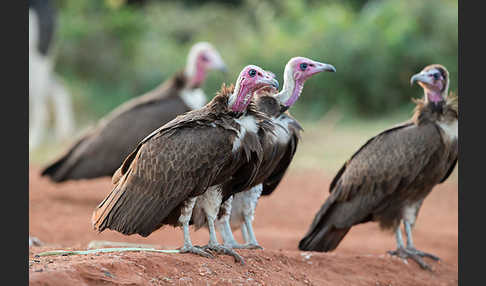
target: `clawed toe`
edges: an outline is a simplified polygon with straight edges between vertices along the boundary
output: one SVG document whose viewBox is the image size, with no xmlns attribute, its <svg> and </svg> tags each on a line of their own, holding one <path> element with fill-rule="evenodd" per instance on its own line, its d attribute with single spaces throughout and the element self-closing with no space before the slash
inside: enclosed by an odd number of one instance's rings
<svg viewBox="0 0 486 286">
<path fill-rule="evenodd" d="M 190 253 L 202 256 L 208 258 L 214 258 L 214 256 L 210 253 L 206 251 L 205 250 L 205 249 L 195 246 L 182 246 L 184 247 L 180 248 L 180 253 Z"/>
<path fill-rule="evenodd" d="M 264 248 L 258 244 L 248 244 L 248 249 L 258 249 L 263 250 Z"/>
<path fill-rule="evenodd" d="M 413 252 L 417 255 L 421 257 L 427 257 L 436 261 L 440 261 L 440 258 L 432 254 L 420 251 L 421 250 L 413 249 L 407 249 Z"/>
<path fill-rule="evenodd" d="M 204 248 L 202 249 L 213 251 L 217 253 L 224 254 L 231 256 L 235 259 L 235 262 L 238 262 L 242 264 L 245 264 L 244 259 L 237 253 L 232 249 L 228 247 L 220 245 L 207 245 L 202 247 Z"/>
<path fill-rule="evenodd" d="M 259 244 L 249 243 L 248 244 L 242 245 L 242 247 L 240 248 L 245 249 L 258 249 L 263 250 L 263 246 L 262 248 Z"/>
<path fill-rule="evenodd" d="M 223 245 L 226 247 L 236 249 L 259 249 L 263 250 L 263 247 L 259 246 L 261 245 L 251 243 L 243 244 L 236 243 L 236 244 L 227 245 Z"/>
<path fill-rule="evenodd" d="M 405 260 L 409 258 L 413 260 L 417 263 L 418 263 L 421 268 L 427 270 L 432 270 L 430 266 L 426 263 L 425 263 L 421 257 L 428 257 L 435 260 L 439 260 L 439 258 L 433 255 L 413 249 L 398 248 L 397 250 L 392 251 L 388 251 L 388 255 L 389 254 L 393 256 L 397 256 Z"/>
</svg>

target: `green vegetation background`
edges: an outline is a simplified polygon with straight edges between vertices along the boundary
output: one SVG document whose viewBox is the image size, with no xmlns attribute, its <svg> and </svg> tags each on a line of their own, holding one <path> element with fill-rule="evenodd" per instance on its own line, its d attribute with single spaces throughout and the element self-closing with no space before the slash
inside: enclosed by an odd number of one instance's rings
<svg viewBox="0 0 486 286">
<path fill-rule="evenodd" d="M 147 1 L 143 6 L 129 5 L 122 0 L 87 1 L 71 0 L 58 0 L 57 4 L 59 17 L 56 35 L 56 70 L 62 76 L 73 95 L 76 118 L 80 126 L 92 123 L 126 100 L 147 92 L 184 67 L 188 49 L 196 41 L 210 41 L 219 50 L 231 71 L 226 75 L 216 72 L 212 72 L 203 88 L 210 98 L 223 82 L 233 82 L 242 67 L 248 64 L 256 64 L 274 72 L 282 84 L 283 67 L 289 58 L 298 55 L 333 64 L 337 69 L 337 73 L 320 74 L 307 82 L 301 97 L 292 111 L 302 121 L 315 121 L 331 110 L 337 110 L 347 119 L 368 119 L 400 113 L 410 115 L 412 107 L 411 98 L 421 96 L 421 88 L 409 84 L 409 77 L 430 63 L 441 63 L 449 69 L 451 76 L 451 90 L 457 92 L 458 66 L 458 2 L 448 0 L 392 0 L 378 1 L 337 0 L 319 1 L 292 0 L 174 1 Z"/>
<path fill-rule="evenodd" d="M 409 85 L 410 76 L 429 64 L 441 63 L 449 69 L 451 77 L 450 89 L 457 93 L 458 69 L 458 2 L 449 0 L 313 0 L 222 0 L 146 1 L 145 5 L 127 5 L 127 1 L 140 0 L 56 0 L 59 15 L 56 42 L 57 73 L 61 75 L 73 96 L 77 130 L 70 140 L 56 141 L 53 136 L 30 156 L 31 162 L 43 165 L 62 154 L 69 145 L 101 117 L 123 102 L 150 90 L 184 67 L 188 50 L 196 41 L 209 41 L 220 51 L 229 68 L 229 73 L 212 72 L 203 87 L 208 97 L 212 97 L 223 82 L 232 83 L 244 65 L 256 64 L 274 72 L 282 85 L 283 68 L 289 58 L 299 55 L 334 64 L 338 73 L 319 74 L 307 81 L 301 97 L 291 111 L 306 129 L 290 169 L 320 169 L 329 175 L 334 174 L 346 159 L 368 139 L 382 130 L 410 118 L 413 108 L 411 98 L 423 96 L 420 87 Z M 458 178 L 455 170 L 453 178 Z"/>
</svg>

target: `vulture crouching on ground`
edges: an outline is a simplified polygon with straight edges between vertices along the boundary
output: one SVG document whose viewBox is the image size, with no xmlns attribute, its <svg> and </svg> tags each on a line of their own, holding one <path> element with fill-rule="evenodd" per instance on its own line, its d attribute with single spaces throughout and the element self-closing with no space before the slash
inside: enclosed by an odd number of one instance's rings
<svg viewBox="0 0 486 286">
<path fill-rule="evenodd" d="M 379 222 L 382 229 L 390 229 L 395 231 L 397 246 L 397 250 L 388 252 L 404 259 L 410 258 L 417 262 L 423 269 L 431 269 L 421 258 L 427 257 L 438 260 L 436 256 L 417 250 L 413 244 L 412 231 L 421 205 L 434 186 L 445 181 L 454 169 L 458 158 L 458 104 L 457 97 L 451 93 L 448 97 L 449 75 L 445 67 L 438 65 L 430 65 L 411 78 L 411 83 L 417 82 L 424 90 L 424 99 L 416 101 L 417 105 L 413 117 L 409 121 L 387 130 L 368 140 L 340 169 L 330 185 L 330 195 L 315 217 L 306 235 L 299 243 L 299 250 L 323 251 L 327 252 L 335 249 L 353 225 L 373 221 Z M 408 245 L 404 245 L 399 224 L 403 221 Z"/>
<path fill-rule="evenodd" d="M 296 102 L 300 95 L 305 81 L 313 75 L 324 71 L 335 72 L 335 68 L 331 65 L 314 61 L 304 57 L 294 57 L 287 62 L 284 71 L 284 84 L 281 92 L 277 93 L 276 89 L 259 91 L 254 99 L 257 109 L 267 115 L 274 124 L 274 132 L 259 132 L 260 141 L 264 151 L 264 158 L 251 188 L 243 192 L 239 192 L 224 200 L 221 217 L 217 220 L 217 225 L 226 246 L 234 248 L 261 248 L 256 239 L 252 226 L 256 206 L 260 195 L 270 195 L 278 185 L 283 177 L 295 153 L 302 128 L 299 123 L 286 111 Z M 232 230 L 240 228 L 245 241 L 245 245 L 238 244 L 233 237 Z M 225 189 L 234 189 L 233 182 L 229 182 L 224 185 Z"/>
<path fill-rule="evenodd" d="M 161 126 L 173 119 L 177 116 L 191 110 L 200 108 L 206 104 L 206 97 L 200 87 L 204 81 L 209 70 L 215 69 L 226 70 L 225 65 L 219 54 L 209 43 L 201 42 L 196 44 L 191 48 L 185 70 L 178 73 L 155 89 L 141 96 L 128 101 L 114 110 L 100 121 L 97 126 L 89 131 L 76 142 L 58 159 L 43 170 L 41 175 L 50 177 L 54 182 L 62 182 L 68 180 L 87 179 L 113 175 L 123 161 L 142 139 Z"/>
<path fill-rule="evenodd" d="M 256 131 L 271 124 L 264 115 L 256 110 L 251 101 L 254 91 L 265 86 L 278 86 L 278 82 L 259 67 L 251 65 L 244 68 L 238 78 L 233 93 L 229 92 L 232 88 L 222 87 L 221 91 L 204 107 L 179 116 L 147 136 L 125 160 L 113 177 L 114 188 L 95 210 L 92 217 L 92 225 L 100 232 L 107 228 L 129 235 L 136 233 L 145 237 L 164 225 L 183 226 L 184 244 L 180 252 L 189 252 L 209 257 L 210 253 L 198 247 L 193 247 L 189 233 L 189 227 L 195 202 L 203 195 L 210 193 L 203 207 L 210 229 L 210 240 L 205 249 L 226 253 L 234 256 L 236 260 L 243 261 L 238 254 L 219 245 L 214 228 L 214 221 L 218 213 L 222 197 L 220 185 L 229 180 L 239 180 L 242 191 L 251 184 L 261 162 L 262 150 Z"/>
</svg>

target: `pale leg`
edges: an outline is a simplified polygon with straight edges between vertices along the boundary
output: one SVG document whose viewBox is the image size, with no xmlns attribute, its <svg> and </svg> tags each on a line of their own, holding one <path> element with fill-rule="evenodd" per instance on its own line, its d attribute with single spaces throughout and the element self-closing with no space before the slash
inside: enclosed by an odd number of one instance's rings
<svg viewBox="0 0 486 286">
<path fill-rule="evenodd" d="M 73 133 L 74 129 L 74 119 L 71 102 L 70 95 L 65 88 L 60 80 L 59 81 L 54 75 L 51 81 L 50 94 L 54 104 L 56 133 L 58 139 L 65 139 Z"/>
<path fill-rule="evenodd" d="M 210 258 L 212 255 L 201 249 L 193 246 L 190 238 L 189 227 L 189 223 L 192 215 L 192 211 L 194 207 L 197 197 L 186 200 L 181 212 L 181 216 L 179 218 L 179 222 L 181 223 L 183 230 L 184 244 L 180 251 L 182 253 L 191 253 L 199 255 Z"/>
<path fill-rule="evenodd" d="M 255 210 L 257 203 L 262 191 L 262 184 L 260 184 L 247 191 L 247 198 L 245 201 L 245 207 L 243 208 L 244 224 L 244 228 L 242 225 L 242 233 L 245 232 L 247 233 L 247 236 L 244 235 L 246 243 L 245 248 L 256 249 L 263 249 L 258 243 L 252 227 L 252 222 L 254 218 Z"/>
<path fill-rule="evenodd" d="M 216 225 L 222 237 L 223 241 L 223 245 L 230 248 L 237 248 L 241 246 L 234 238 L 230 224 L 230 217 L 232 209 L 233 196 L 229 197 L 221 206 L 221 210 L 224 214 L 220 218 L 216 220 Z"/>
<path fill-rule="evenodd" d="M 200 196 L 200 203 L 205 213 L 208 226 L 210 239 L 207 245 L 202 248 L 208 249 L 216 252 L 226 254 L 234 257 L 235 261 L 244 264 L 244 261 L 242 257 L 230 248 L 220 245 L 217 239 L 214 223 L 219 211 L 222 201 L 221 189 L 217 186 L 215 187 L 210 187 L 204 194 Z"/>
<path fill-rule="evenodd" d="M 407 234 L 407 247 L 405 247 L 401 233 L 400 226 L 397 227 L 396 232 L 397 250 L 387 252 L 391 255 L 397 256 L 403 259 L 407 259 L 410 258 L 419 264 L 422 269 L 431 270 L 430 266 L 423 261 L 421 257 L 429 257 L 438 260 L 435 256 L 416 250 L 413 246 L 413 241 L 412 239 L 410 223 L 404 222 L 406 234 Z"/>
</svg>

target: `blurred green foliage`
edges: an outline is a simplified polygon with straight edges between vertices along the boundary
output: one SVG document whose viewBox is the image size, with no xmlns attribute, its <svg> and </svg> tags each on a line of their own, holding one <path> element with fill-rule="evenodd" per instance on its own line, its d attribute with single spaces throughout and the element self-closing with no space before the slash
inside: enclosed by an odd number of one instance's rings
<svg viewBox="0 0 486 286">
<path fill-rule="evenodd" d="M 440 0 L 335 1 L 287 0 L 278 1 L 246 0 L 225 2 L 221 1 L 148 1 L 143 5 L 125 5 L 123 0 L 88 1 L 64 0 L 58 2 L 59 17 L 57 35 L 57 71 L 63 76 L 74 96 L 75 109 L 78 119 L 90 121 L 97 119 L 130 98 L 147 92 L 184 67 L 187 53 L 193 43 L 203 40 L 211 42 L 220 51 L 230 70 L 228 75 L 212 72 L 203 88 L 210 98 L 223 82 L 233 82 L 244 65 L 256 64 L 275 73 L 282 85 L 284 64 L 293 56 L 304 56 L 335 65 L 337 72 L 316 75 L 306 83 L 302 96 L 292 111 L 299 119 L 308 120 L 319 118 L 334 107 L 347 116 L 360 117 L 382 116 L 402 110 L 411 111 L 411 98 L 422 96 L 419 86 L 410 87 L 409 78 L 428 64 L 439 63 L 447 66 L 451 75 L 450 89 L 457 92 L 458 70 L 458 1 Z"/>
</svg>

